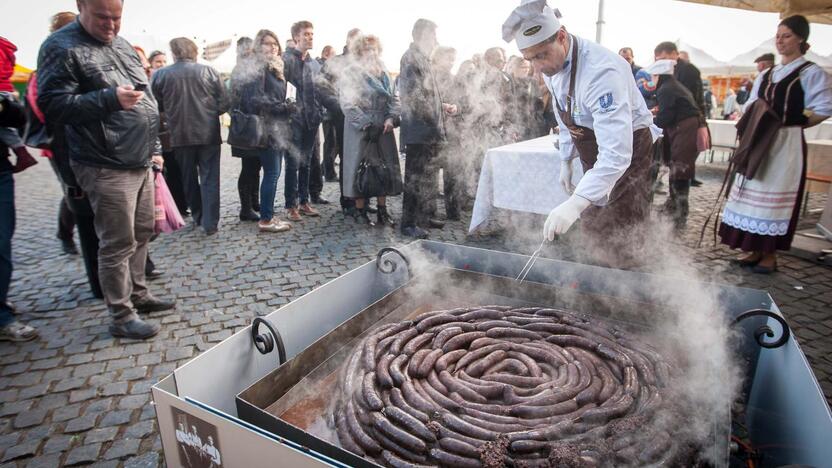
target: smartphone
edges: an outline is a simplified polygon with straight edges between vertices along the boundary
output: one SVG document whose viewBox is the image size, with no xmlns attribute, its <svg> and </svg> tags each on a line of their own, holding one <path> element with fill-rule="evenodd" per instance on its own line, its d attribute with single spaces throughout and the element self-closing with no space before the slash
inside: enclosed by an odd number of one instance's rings
<svg viewBox="0 0 832 468">
<path fill-rule="evenodd" d="M 145 91 L 147 88 L 147 84 L 143 83 L 138 83 L 134 85 L 134 90 L 137 91 Z"/>
</svg>

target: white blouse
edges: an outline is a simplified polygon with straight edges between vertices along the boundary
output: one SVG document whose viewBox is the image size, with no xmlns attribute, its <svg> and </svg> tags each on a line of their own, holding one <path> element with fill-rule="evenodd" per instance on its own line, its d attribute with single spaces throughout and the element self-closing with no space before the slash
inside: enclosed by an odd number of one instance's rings
<svg viewBox="0 0 832 468">
<path fill-rule="evenodd" d="M 832 79 L 820 66 L 813 64 L 800 71 L 800 83 L 804 93 L 804 108 L 812 111 L 816 114 L 824 116 L 832 116 Z M 765 74 L 769 72 L 773 73 L 772 78 L 774 84 L 782 80 L 807 61 L 803 56 L 786 65 L 778 64 L 768 71 L 759 74 L 755 80 L 749 100 L 747 101 L 746 106 L 757 99 L 760 85 Z"/>
</svg>

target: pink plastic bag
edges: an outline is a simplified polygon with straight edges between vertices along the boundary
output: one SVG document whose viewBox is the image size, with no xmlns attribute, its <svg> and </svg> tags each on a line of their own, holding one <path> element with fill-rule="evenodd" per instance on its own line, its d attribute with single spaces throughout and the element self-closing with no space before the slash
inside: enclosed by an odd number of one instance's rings
<svg viewBox="0 0 832 468">
<path fill-rule="evenodd" d="M 185 223 L 170 193 L 164 178 L 160 172 L 155 172 L 155 233 L 163 232 L 168 234 L 184 227 Z"/>
<path fill-rule="evenodd" d="M 709 128 L 707 126 L 698 128 L 697 135 L 697 149 L 699 152 L 706 151 L 711 149 L 711 142 Z"/>
</svg>

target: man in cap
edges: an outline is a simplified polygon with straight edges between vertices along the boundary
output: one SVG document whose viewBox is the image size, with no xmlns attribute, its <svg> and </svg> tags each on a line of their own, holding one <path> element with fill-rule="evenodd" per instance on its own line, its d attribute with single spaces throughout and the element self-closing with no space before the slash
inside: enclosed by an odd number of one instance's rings
<svg viewBox="0 0 832 468">
<path fill-rule="evenodd" d="M 523 56 L 542 74 L 553 99 L 560 131 L 561 185 L 572 196 L 552 210 L 545 223 L 544 236 L 549 240 L 568 231 L 578 218 L 582 218 L 582 228 L 590 243 L 600 250 L 594 252 L 606 256 L 600 262 L 615 266 L 625 266 L 634 263 L 626 239 L 649 215 L 649 175 L 653 137 L 651 130 L 652 116 L 635 84 L 629 64 L 613 52 L 599 45 L 572 35 L 561 25 L 557 13 L 547 6 L 545 0 L 526 0 L 512 12 L 503 26 L 503 37 L 507 42 L 514 39 Z M 579 157 L 584 172 L 577 185 L 573 186 L 573 163 Z"/>
<path fill-rule="evenodd" d="M 755 59 L 754 62 L 756 65 L 757 72 L 760 73 L 773 67 L 775 63 L 775 57 L 773 53 L 765 53 Z"/>
</svg>

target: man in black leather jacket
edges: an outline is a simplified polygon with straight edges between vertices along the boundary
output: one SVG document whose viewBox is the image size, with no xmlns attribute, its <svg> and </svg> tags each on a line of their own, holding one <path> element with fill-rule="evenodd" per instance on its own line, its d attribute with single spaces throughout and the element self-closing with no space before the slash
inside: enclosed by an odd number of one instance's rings
<svg viewBox="0 0 832 468">
<path fill-rule="evenodd" d="M 176 63 L 158 70 L 153 76 L 151 89 L 158 102 L 160 111 L 165 113 L 170 133 L 170 145 L 182 170 L 182 182 L 195 224 L 200 225 L 209 235 L 217 232 L 220 210 L 220 152 L 221 142 L 219 116 L 228 110 L 229 99 L 218 72 L 209 66 L 196 63 L 197 47 L 190 39 L 179 37 L 169 42 Z"/>
<path fill-rule="evenodd" d="M 80 13 L 77 21 L 50 35 L 40 48 L 38 60 L 38 104 L 51 124 L 64 126 L 71 165 L 79 185 L 89 198 L 95 217 L 95 228 L 100 239 L 99 268 L 101 287 L 113 321 L 109 328 L 113 336 L 146 339 L 158 333 L 160 326 L 140 320 L 138 313 L 171 309 L 175 304 L 156 299 L 147 289 L 144 271 L 149 240 L 154 231 L 154 184 L 150 163 L 163 164 L 158 136 L 159 115 L 156 103 L 148 88 L 147 78 L 138 55 L 126 40 L 118 36 L 123 5 L 122 0 L 78 0 Z"/>
</svg>

